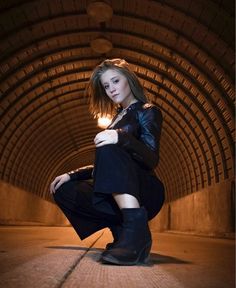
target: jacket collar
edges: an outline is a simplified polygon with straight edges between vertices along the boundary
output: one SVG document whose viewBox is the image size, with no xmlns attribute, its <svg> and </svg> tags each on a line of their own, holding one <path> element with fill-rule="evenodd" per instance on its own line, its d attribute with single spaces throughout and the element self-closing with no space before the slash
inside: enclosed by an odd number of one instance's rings
<svg viewBox="0 0 236 288">
<path fill-rule="evenodd" d="M 132 104 L 127 108 L 127 112 L 131 110 L 133 110 L 137 109 L 137 108 L 142 106 L 144 103 L 145 102 L 139 101 L 136 102 Z M 119 113 L 123 110 L 122 106 L 120 106 L 117 108 L 117 112 Z"/>
</svg>

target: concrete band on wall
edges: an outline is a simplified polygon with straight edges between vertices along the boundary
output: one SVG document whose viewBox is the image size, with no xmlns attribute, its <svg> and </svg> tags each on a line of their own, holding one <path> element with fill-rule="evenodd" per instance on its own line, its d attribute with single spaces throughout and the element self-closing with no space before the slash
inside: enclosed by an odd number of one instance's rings
<svg viewBox="0 0 236 288">
<path fill-rule="evenodd" d="M 201 191 L 196 192 L 168 204 L 165 204 L 159 215 L 150 222 L 150 227 L 152 231 L 165 231 L 190 233 L 200 235 L 223 237 L 231 237 L 234 230 L 234 221 L 235 217 L 234 212 L 234 190 L 232 184 L 233 178 L 210 188 L 206 188 Z M 0 200 L 1 204 L 0 217 L 0 225 L 42 225 L 65 226 L 70 225 L 68 221 L 57 207 L 57 206 L 51 203 L 23 190 L 2 181 L 0 183 Z"/>
<path fill-rule="evenodd" d="M 0 215 L 0 225 L 50 225 L 54 226 L 59 225 L 67 226 L 70 225 L 68 221 L 64 216 L 56 205 L 37 196 L 32 193 L 27 192 L 12 185 L 6 182 L 0 181 L 0 200 L 1 204 Z"/>
<path fill-rule="evenodd" d="M 150 226 L 153 231 L 166 231 L 191 233 L 193 234 L 220 237 L 234 237 L 235 225 L 235 193 L 234 178 L 232 178 L 208 188 L 205 188 L 199 191 L 186 196 L 169 203 L 165 204 L 159 215 L 151 221 Z"/>
</svg>

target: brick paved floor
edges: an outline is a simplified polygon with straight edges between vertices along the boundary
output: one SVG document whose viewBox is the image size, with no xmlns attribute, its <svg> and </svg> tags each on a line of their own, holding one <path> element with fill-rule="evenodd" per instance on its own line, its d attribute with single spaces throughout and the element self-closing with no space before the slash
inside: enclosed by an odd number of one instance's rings
<svg viewBox="0 0 236 288">
<path fill-rule="evenodd" d="M 81 242 L 71 227 L 7 227 L 1 226 L 0 231 L 0 288 L 48 288 L 68 287 L 83 288 L 152 288 L 231 288 L 235 287 L 234 283 L 235 259 L 234 240 L 211 238 L 169 233 L 153 233 L 153 243 L 150 261 L 147 265 L 131 266 L 118 266 L 99 263 L 100 255 L 104 247 L 111 239 L 111 233 L 107 230 L 102 230 Z"/>
</svg>

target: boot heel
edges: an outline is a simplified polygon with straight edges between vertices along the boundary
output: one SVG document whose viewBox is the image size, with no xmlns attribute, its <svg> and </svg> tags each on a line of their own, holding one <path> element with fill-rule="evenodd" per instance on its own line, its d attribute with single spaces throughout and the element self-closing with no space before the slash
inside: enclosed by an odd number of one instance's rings
<svg viewBox="0 0 236 288">
<path fill-rule="evenodd" d="M 147 244 L 143 249 L 139 257 L 139 261 L 138 262 L 147 264 L 147 263 L 149 260 L 149 256 L 152 244 L 152 242 L 151 242 Z"/>
</svg>

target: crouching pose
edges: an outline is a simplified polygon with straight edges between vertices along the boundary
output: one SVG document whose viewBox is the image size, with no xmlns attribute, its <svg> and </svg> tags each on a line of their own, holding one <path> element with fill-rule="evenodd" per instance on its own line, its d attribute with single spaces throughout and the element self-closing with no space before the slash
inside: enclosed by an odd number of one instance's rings
<svg viewBox="0 0 236 288">
<path fill-rule="evenodd" d="M 143 88 L 136 75 L 131 69 L 129 64 L 123 59 L 109 59 L 104 61 L 94 69 L 88 87 L 91 113 L 103 115 L 108 114 L 115 115 L 111 123 L 106 129 L 95 136 L 94 141 L 96 148 L 94 165 L 81 168 L 56 177 L 49 188 L 56 202 L 66 216 L 81 239 L 85 238 L 97 231 L 106 227 L 110 228 L 114 239 L 113 243 L 108 243 L 102 255 L 102 261 L 122 265 L 134 265 L 140 262 L 146 262 L 150 252 L 152 241 L 148 221 L 158 214 L 164 202 L 164 189 L 163 185 L 154 172 L 159 160 L 159 146 L 162 122 L 162 114 L 158 107 L 152 104 L 148 103 Z"/>
</svg>

